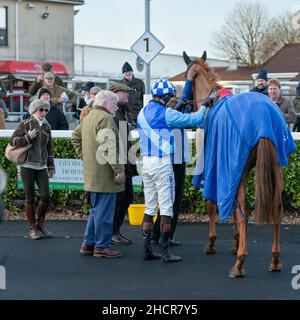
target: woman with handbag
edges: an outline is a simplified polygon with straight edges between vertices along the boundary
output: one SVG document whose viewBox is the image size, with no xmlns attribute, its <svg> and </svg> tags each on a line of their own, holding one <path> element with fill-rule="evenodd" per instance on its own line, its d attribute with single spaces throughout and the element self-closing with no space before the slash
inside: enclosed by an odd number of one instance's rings
<svg viewBox="0 0 300 320">
<path fill-rule="evenodd" d="M 53 177 L 55 173 L 54 158 L 52 151 L 51 134 L 51 128 L 45 117 L 50 108 L 49 101 L 38 99 L 32 102 L 29 107 L 30 118 L 21 122 L 14 132 L 10 140 L 11 146 L 22 147 L 28 144 L 33 145 L 28 149 L 25 161 L 21 165 L 20 173 L 23 184 L 26 197 L 25 210 L 29 226 L 29 234 L 31 239 L 35 240 L 44 237 L 52 237 L 52 233 L 47 230 L 44 226 L 45 217 L 48 210 L 50 197 L 49 190 L 49 178 Z M 34 186 L 35 182 L 37 183 L 40 195 L 40 200 L 35 211 Z"/>
</svg>

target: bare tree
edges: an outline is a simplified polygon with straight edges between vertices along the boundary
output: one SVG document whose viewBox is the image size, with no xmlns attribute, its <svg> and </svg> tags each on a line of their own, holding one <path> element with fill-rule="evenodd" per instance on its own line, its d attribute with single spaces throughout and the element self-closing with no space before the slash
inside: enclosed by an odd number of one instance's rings
<svg viewBox="0 0 300 320">
<path fill-rule="evenodd" d="M 277 17 L 274 17 L 269 23 L 261 41 L 260 46 L 258 60 L 264 62 L 270 58 L 277 51 L 286 44 L 295 43 L 300 43 L 300 28 L 293 23 L 293 16 L 291 12 L 287 12 Z"/>
<path fill-rule="evenodd" d="M 231 12 L 226 15 L 225 23 L 220 30 L 213 33 L 213 38 L 214 42 L 212 44 L 221 54 L 223 56 L 229 58 L 238 58 L 241 62 L 250 66 L 254 66 L 259 63 L 259 53 L 258 51 L 265 31 L 269 21 L 269 14 L 267 8 L 259 3 L 249 3 L 240 1 Z"/>
</svg>

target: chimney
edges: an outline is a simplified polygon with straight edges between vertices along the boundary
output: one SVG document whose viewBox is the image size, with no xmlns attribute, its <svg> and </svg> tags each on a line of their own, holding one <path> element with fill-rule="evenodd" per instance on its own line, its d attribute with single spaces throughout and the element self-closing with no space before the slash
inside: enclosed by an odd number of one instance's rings
<svg viewBox="0 0 300 320">
<path fill-rule="evenodd" d="M 233 59 L 230 59 L 228 65 L 228 69 L 226 70 L 233 71 L 234 71 L 238 69 L 239 65 L 239 60 L 235 58 L 231 58 Z"/>
</svg>

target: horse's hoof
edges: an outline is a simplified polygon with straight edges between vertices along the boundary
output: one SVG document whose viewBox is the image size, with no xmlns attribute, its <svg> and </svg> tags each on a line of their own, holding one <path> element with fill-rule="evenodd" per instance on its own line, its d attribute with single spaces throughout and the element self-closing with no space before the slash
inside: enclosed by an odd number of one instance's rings
<svg viewBox="0 0 300 320">
<path fill-rule="evenodd" d="M 245 270 L 244 268 L 240 269 L 240 270 L 235 267 L 233 267 L 230 272 L 229 275 L 230 278 L 240 278 L 245 276 Z"/>
<path fill-rule="evenodd" d="M 203 251 L 204 254 L 215 254 L 216 253 L 216 249 L 214 248 L 206 247 Z"/>
<path fill-rule="evenodd" d="M 269 271 L 272 272 L 274 271 L 277 272 L 283 271 L 283 264 L 280 262 L 276 264 L 275 264 L 271 262 L 269 267 Z"/>
</svg>

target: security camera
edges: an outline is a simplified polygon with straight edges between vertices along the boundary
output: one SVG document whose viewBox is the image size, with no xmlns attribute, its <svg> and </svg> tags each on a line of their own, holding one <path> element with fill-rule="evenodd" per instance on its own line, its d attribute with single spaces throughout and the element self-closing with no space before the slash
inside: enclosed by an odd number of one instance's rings
<svg viewBox="0 0 300 320">
<path fill-rule="evenodd" d="M 44 12 L 42 15 L 43 20 L 44 19 L 47 19 L 49 15 L 49 12 Z"/>
<path fill-rule="evenodd" d="M 30 10 L 30 9 L 34 9 L 35 8 L 34 4 L 30 3 L 27 3 L 26 8 Z"/>
</svg>

